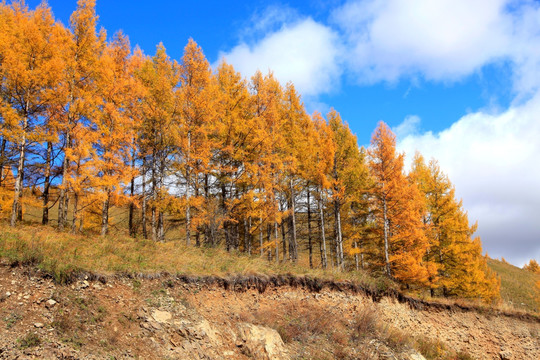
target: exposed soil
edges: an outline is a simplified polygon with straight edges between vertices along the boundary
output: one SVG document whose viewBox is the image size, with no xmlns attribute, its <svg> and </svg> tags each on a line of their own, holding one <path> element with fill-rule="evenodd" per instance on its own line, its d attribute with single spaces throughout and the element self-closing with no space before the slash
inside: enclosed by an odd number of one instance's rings
<svg viewBox="0 0 540 360">
<path fill-rule="evenodd" d="M 449 350 L 466 352 L 476 359 L 540 359 L 540 322 L 537 317 L 484 311 L 464 307 L 434 304 L 405 297 L 395 293 L 379 294 L 348 283 L 321 282 L 311 279 L 287 277 L 254 277 L 229 279 L 157 276 L 144 279 L 125 276 L 103 277 L 87 275 L 68 285 L 58 285 L 45 275 L 30 267 L 12 267 L 7 264 L 0 264 L 0 359 L 247 359 L 251 358 L 262 359 L 423 359 L 418 353 L 406 346 L 397 348 L 375 334 L 358 334 L 358 316 L 370 308 L 377 321 L 412 337 L 438 340 Z"/>
</svg>

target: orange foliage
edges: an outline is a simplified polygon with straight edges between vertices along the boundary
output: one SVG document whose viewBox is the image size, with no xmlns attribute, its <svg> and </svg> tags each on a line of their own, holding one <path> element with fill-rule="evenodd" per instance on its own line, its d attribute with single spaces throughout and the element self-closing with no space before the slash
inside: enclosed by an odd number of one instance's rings
<svg viewBox="0 0 540 360">
<path fill-rule="evenodd" d="M 396 153 L 395 144 L 395 136 L 385 123 L 380 122 L 372 137 L 371 146 L 368 152 L 370 158 L 369 165 L 374 181 L 372 200 L 372 210 L 376 220 L 375 230 L 380 248 L 380 255 L 379 262 L 387 275 L 405 282 L 420 284 L 425 284 L 429 282 L 431 268 L 422 260 L 429 246 L 421 219 L 424 208 L 424 200 L 415 184 L 409 183 L 403 172 L 403 154 Z"/>
<path fill-rule="evenodd" d="M 283 87 L 271 72 L 265 75 L 258 71 L 247 81 L 232 66 L 223 61 L 214 72 L 197 43 L 190 38 L 179 62 L 169 57 L 163 44 L 158 44 L 155 55 L 148 58 L 139 48 L 132 51 L 127 36 L 119 32 L 109 42 L 104 30 L 98 32 L 95 0 L 79 0 L 68 29 L 56 21 L 46 4 L 30 11 L 23 1 L 0 2 L 0 216 L 17 220 L 35 197 L 26 196 L 22 185 L 36 188 L 44 183 L 59 188 L 58 199 L 48 199 L 46 190 L 34 192 L 42 195 L 43 220 L 49 207 L 58 204 L 58 229 L 63 230 L 71 218 L 71 231 L 100 228 L 103 236 L 108 232 L 110 208 L 130 206 L 129 232 L 134 237 L 139 229 L 133 218 L 139 217 L 144 238 L 149 221 L 153 240 L 165 241 L 167 229 L 183 225 L 186 242 L 215 247 L 224 242 L 227 249 L 268 255 L 270 260 L 297 260 L 302 238 L 308 237 L 311 266 L 313 249 L 320 249 L 320 267 L 334 266 L 339 269 L 364 268 L 383 273 L 407 285 L 421 286 L 445 294 L 491 299 L 497 297 L 499 282 L 487 267 L 479 239 L 472 237 L 476 226 L 471 226 L 460 202 L 456 200 L 453 186 L 434 161 L 426 164 L 418 154 L 408 178 L 403 171 L 404 155 L 397 153 L 395 136 L 382 121 L 374 132 L 369 150 L 358 147 L 357 139 L 335 109 L 328 112 L 326 121 L 318 112 L 309 116 L 292 82 Z M 539 269 L 532 261 L 527 268 Z"/>
</svg>

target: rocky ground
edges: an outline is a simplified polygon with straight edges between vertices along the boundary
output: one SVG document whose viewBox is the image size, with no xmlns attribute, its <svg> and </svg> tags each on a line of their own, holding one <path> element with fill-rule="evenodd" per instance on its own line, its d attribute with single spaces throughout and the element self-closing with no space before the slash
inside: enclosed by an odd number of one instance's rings
<svg viewBox="0 0 540 360">
<path fill-rule="evenodd" d="M 445 349 L 459 355 L 454 358 L 493 359 L 540 359 L 540 322 L 535 318 L 474 311 L 457 307 L 435 307 L 401 302 L 391 298 L 383 298 L 374 302 L 371 297 L 350 292 L 324 289 L 319 292 L 300 287 L 270 286 L 260 289 L 243 286 L 226 289 L 221 285 L 162 276 L 151 279 L 120 277 L 82 278 L 68 285 L 58 285 L 30 267 L 12 267 L 0 264 L 0 359 L 322 359 L 424 359 L 420 352 L 428 358 L 442 357 Z"/>
</svg>

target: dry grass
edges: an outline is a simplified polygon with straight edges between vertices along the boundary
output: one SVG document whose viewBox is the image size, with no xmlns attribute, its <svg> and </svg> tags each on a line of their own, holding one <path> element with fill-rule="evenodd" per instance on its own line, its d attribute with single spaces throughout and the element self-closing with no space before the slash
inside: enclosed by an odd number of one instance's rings
<svg viewBox="0 0 540 360">
<path fill-rule="evenodd" d="M 13 263 L 34 264 L 55 277 L 56 281 L 64 284 L 74 275 L 81 272 L 91 272 L 103 274 L 123 273 L 136 274 L 151 274 L 166 272 L 173 274 L 226 276 L 230 274 L 248 275 L 257 274 L 267 275 L 286 274 L 301 276 L 306 275 L 323 279 L 329 279 L 338 281 L 349 280 L 374 288 L 392 286 L 386 280 L 374 278 L 362 271 L 346 272 L 310 268 L 301 264 L 294 264 L 288 261 L 277 263 L 258 256 L 251 256 L 241 253 L 229 253 L 219 248 L 199 248 L 185 245 L 182 241 L 155 242 L 139 238 L 135 239 L 125 235 L 113 235 L 102 237 L 95 235 L 82 235 L 57 232 L 54 228 L 38 225 L 28 225 L 12 228 L 3 223 L 0 227 L 0 257 L 6 258 Z"/>
<path fill-rule="evenodd" d="M 435 339 L 415 337 L 382 321 L 377 308 L 376 304 L 367 304 L 357 310 L 352 319 L 348 318 L 346 314 L 334 312 L 326 306 L 296 300 L 290 300 L 278 308 L 266 308 L 253 312 L 240 314 L 240 320 L 273 328 L 278 332 L 286 343 L 299 346 L 306 351 L 298 358 L 337 359 L 369 359 L 379 353 L 378 346 L 373 344 L 382 344 L 393 354 L 407 354 L 414 350 L 420 353 L 428 360 L 467 360 L 471 357 L 464 353 L 457 353 L 449 349 L 442 343 Z"/>
<path fill-rule="evenodd" d="M 488 263 L 489 267 L 497 273 L 501 280 L 501 296 L 504 302 L 505 308 L 510 311 L 517 310 L 540 313 L 540 305 L 537 301 L 538 293 L 534 283 L 540 280 L 540 275 L 524 270 L 505 262 L 489 258 Z"/>
</svg>

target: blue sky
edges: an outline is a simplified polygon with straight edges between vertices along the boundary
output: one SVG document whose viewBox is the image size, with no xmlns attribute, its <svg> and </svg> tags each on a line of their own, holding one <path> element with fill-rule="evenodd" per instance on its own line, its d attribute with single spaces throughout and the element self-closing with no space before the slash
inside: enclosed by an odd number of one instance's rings
<svg viewBox="0 0 540 360">
<path fill-rule="evenodd" d="M 256 1 L 246 2 L 201 1 L 191 2 L 158 0 L 154 1 L 97 0 L 97 8 L 100 26 L 106 28 L 110 37 L 120 29 L 128 35 L 133 45 L 137 44 L 148 54 L 153 54 L 158 43 L 163 42 L 172 58 L 179 59 L 190 36 L 202 47 L 210 63 L 217 63 L 221 53 L 229 51 L 241 41 L 253 45 L 270 33 L 279 31 L 284 24 L 293 23 L 299 19 L 311 18 L 321 23 L 332 23 L 332 11 L 343 5 L 344 1 L 303 1 L 281 2 Z M 492 90 L 495 72 L 488 69 L 479 69 L 477 73 L 456 82 L 441 82 L 425 81 L 418 77 L 406 78 L 395 81 L 359 85 L 357 79 L 349 77 L 345 74 L 332 84 L 328 84 L 329 93 L 324 92 L 304 99 L 310 112 L 317 110 L 325 112 L 331 107 L 335 107 L 357 135 L 360 144 L 368 144 L 371 134 L 380 119 L 393 126 L 398 126 L 408 114 L 422 117 L 422 129 L 440 131 L 464 114 L 492 104 L 495 96 L 497 104 L 508 105 L 508 97 Z M 50 0 L 48 2 L 57 18 L 67 24 L 70 14 L 76 9 L 76 1 Z M 250 31 L 259 20 L 280 9 L 289 14 L 277 20 L 267 28 L 256 31 Z M 33 7 L 40 2 L 35 0 L 28 3 Z M 262 72 L 269 70 L 261 67 Z"/>
<path fill-rule="evenodd" d="M 326 112 L 332 107 L 336 108 L 357 136 L 360 145 L 367 145 L 378 120 L 386 121 L 398 134 L 399 148 L 411 157 L 419 149 L 427 158 L 435 157 L 454 183 L 472 222 L 479 220 L 478 232 L 490 256 L 504 258 L 520 266 L 531 258 L 540 258 L 540 121 L 535 116 L 540 113 L 540 4 L 532 0 L 414 0 L 248 1 L 171 1 L 97 0 L 99 23 L 111 35 L 121 29 L 148 54 L 153 54 L 158 43 L 163 42 L 172 58 L 179 59 L 188 38 L 192 37 L 203 49 L 210 63 L 215 65 L 223 56 L 248 78 L 258 69 L 264 72 L 271 68 L 282 83 L 292 80 L 301 93 L 308 110 Z M 48 0 L 56 17 L 67 24 L 77 1 Z M 35 6 L 39 1 L 31 0 L 28 5 Z"/>
</svg>

